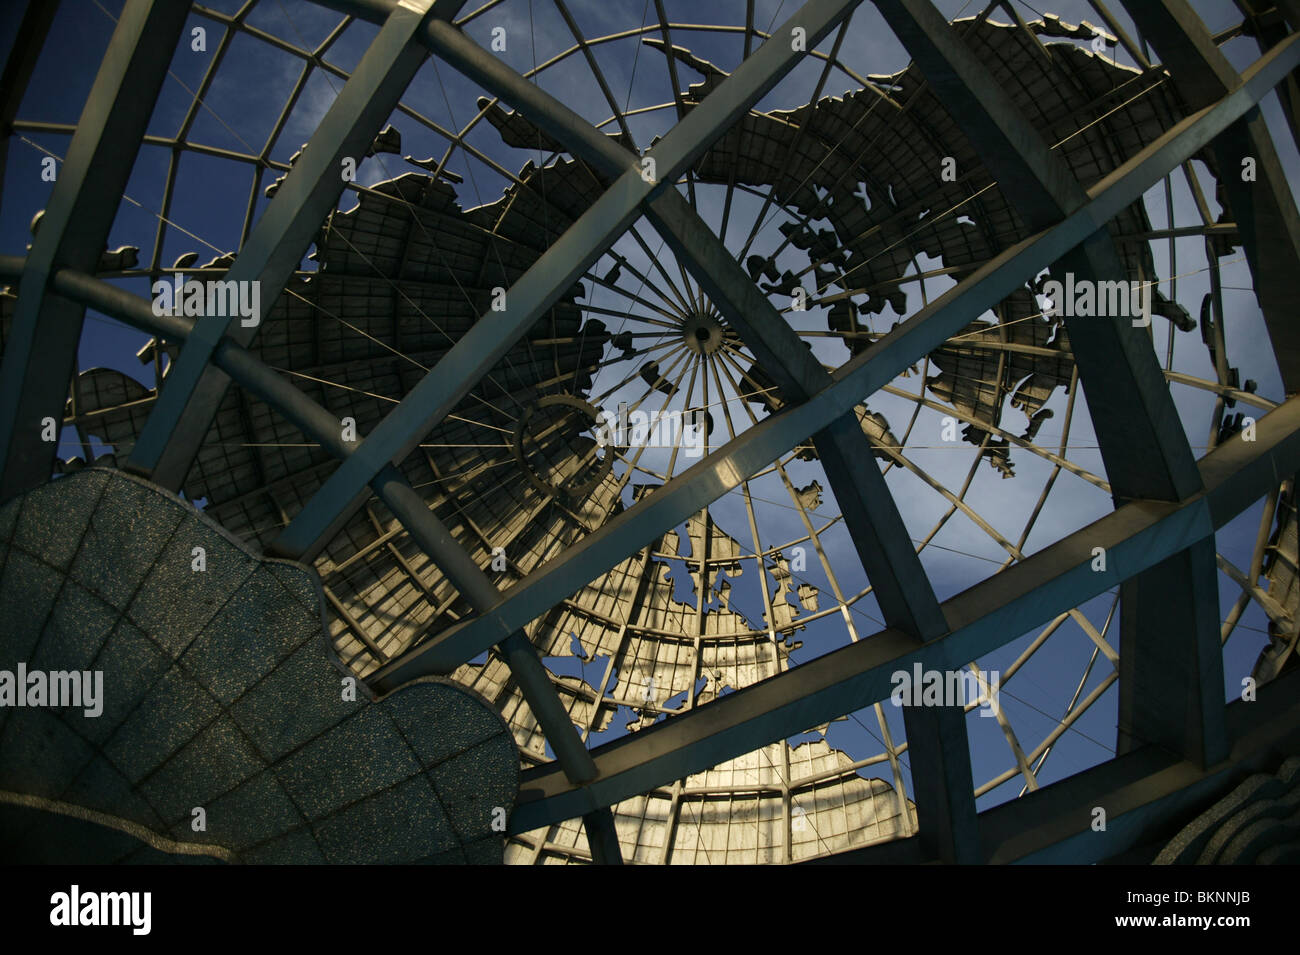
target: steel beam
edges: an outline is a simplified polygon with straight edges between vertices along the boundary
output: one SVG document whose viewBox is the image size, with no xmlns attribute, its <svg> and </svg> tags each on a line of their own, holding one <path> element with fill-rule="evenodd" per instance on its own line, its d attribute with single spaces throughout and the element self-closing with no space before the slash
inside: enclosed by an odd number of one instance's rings
<svg viewBox="0 0 1300 955">
<path fill-rule="evenodd" d="M 938 601 L 863 430 L 855 406 L 812 436 L 814 445 L 887 625 L 922 641 L 938 639 L 949 630 Z M 678 190 L 669 190 L 649 206 L 648 215 L 670 247 L 755 356 L 760 367 L 770 374 L 787 401 L 802 402 L 831 383 L 830 375 Z M 947 862 L 977 863 L 979 843 L 964 707 L 907 707 L 904 713 L 920 836 L 926 848 Z"/>
<path fill-rule="evenodd" d="M 1124 753 L 1146 744 L 1158 745 L 1201 766 L 1211 765 L 1227 755 L 1227 740 L 1224 719 L 1224 680 L 1215 543 L 1212 538 L 1198 542 L 1121 585 L 1120 596 L 1122 634 L 1119 667 L 1118 753 Z"/>
<path fill-rule="evenodd" d="M 482 607 L 497 593 L 491 582 L 395 468 L 388 467 L 374 481 L 374 491 L 413 538 L 473 606 Z M 212 362 L 247 391 L 274 408 L 306 436 L 318 442 L 329 454 L 343 459 L 353 452 L 353 444 L 342 440 L 337 418 L 228 336 L 214 349 Z M 500 649 L 524 697 L 556 754 L 556 761 L 575 782 L 583 782 L 595 776 L 594 763 L 576 731 L 533 645 L 520 630 L 502 638 Z M 51 288 L 84 307 L 90 307 L 144 331 L 181 343 L 194 333 L 195 323 L 190 318 L 155 314 L 148 300 L 75 270 L 61 268 L 52 275 Z M 0 277 L 21 274 L 23 260 L 10 256 L 0 256 Z"/>
<path fill-rule="evenodd" d="M 612 813 L 606 810 L 583 814 L 583 824 L 593 861 L 597 864 L 623 864 L 620 845 Z"/>
<path fill-rule="evenodd" d="M 1292 31 L 1300 31 L 1300 0 L 1236 0 L 1236 4 L 1241 11 L 1261 53 L 1266 51 Z M 1300 86 L 1297 75 L 1293 74 L 1278 87 L 1277 93 L 1294 144 L 1300 147 Z"/>
<path fill-rule="evenodd" d="M 863 431 L 855 409 L 848 410 L 812 437 L 887 623 L 923 640 L 937 637 L 948 630 L 937 601 Z M 774 381 L 787 401 L 799 404 L 831 383 L 830 375 L 703 220 L 677 190 L 670 190 L 652 204 L 646 212 L 678 259 L 689 269 L 709 297 Z"/>
<path fill-rule="evenodd" d="M 1262 113 L 1254 109 L 1216 139 L 1212 146 L 1219 164 L 1219 181 L 1226 193 L 1254 281 L 1254 290 L 1262 311 L 1287 395 L 1300 392 L 1300 324 L 1295 320 L 1294 289 L 1300 270 L 1300 221 L 1287 179 Z M 1184 0 L 1126 0 L 1124 7 L 1170 73 L 1173 84 L 1192 109 L 1198 109 L 1216 101 L 1241 84 L 1241 78 L 1215 44 L 1203 22 Z M 1243 180 L 1243 160 L 1254 160 L 1255 181 Z"/>
<path fill-rule="evenodd" d="M 264 213 L 225 276 L 226 281 L 260 283 L 261 315 L 268 314 L 345 187 L 341 166 L 345 157 L 360 160 L 422 63 L 426 53 L 415 37 L 434 0 L 406 0 L 395 6 Z M 250 344 L 261 324 L 245 325 L 237 316 L 203 315 L 164 381 L 161 394 L 125 467 L 175 491 L 181 487 L 228 386 L 228 376 L 210 363 L 215 350 L 226 335 L 242 345 Z"/>
<path fill-rule="evenodd" d="M 824 467 L 887 620 L 924 640 L 945 632 L 945 621 L 853 409 L 813 437 Z M 830 382 L 827 374 L 696 213 L 674 188 L 648 203 L 646 212 L 682 262 L 687 266 L 790 400 L 801 401 Z M 620 146 L 542 91 L 482 52 L 459 32 L 431 24 L 431 49 L 520 111 L 603 176 L 616 177 L 626 165 L 628 155 Z M 978 852 L 974 831 L 975 812 L 962 713 L 927 714 L 926 719 L 944 726 L 924 726 L 908 711 L 909 736 L 935 733 L 935 747 L 919 746 L 913 753 L 943 754 L 942 739 L 960 742 L 947 748 L 947 759 L 917 768 L 917 776 L 935 782 L 934 790 L 919 795 L 919 813 L 926 839 L 936 839 L 936 849 L 946 857 L 967 862 Z"/>
<path fill-rule="evenodd" d="M 1261 688 L 1257 701 L 1234 701 L 1225 708 L 1231 748 L 1225 760 L 1202 768 L 1157 745 L 1141 747 L 979 814 L 990 864 L 1092 864 L 1122 861 L 1130 850 L 1139 850 L 1143 863 L 1183 825 L 1256 772 L 1274 773 L 1281 753 L 1295 753 L 1300 745 L 1300 671 L 1294 671 Z M 923 852 L 915 837 L 870 846 L 809 860 L 811 864 L 922 864 L 936 860 Z M 1096 806 L 1106 810 L 1107 825 L 1104 830 L 1093 829 Z"/>
<path fill-rule="evenodd" d="M 1204 489 L 1182 503 L 1132 502 L 945 602 L 943 608 L 954 629 L 946 638 L 921 645 L 890 628 L 645 730 L 592 751 L 599 772 L 587 786 L 572 787 L 556 771 L 540 767 L 525 774 L 512 823 L 520 832 L 565 820 L 701 770 L 850 712 L 866 701 L 886 700 L 893 688 L 892 674 L 919 665 L 941 671 L 991 652 L 1048 619 L 1205 540 L 1276 485 L 1277 477 L 1300 469 L 1300 397 L 1291 399 L 1258 421 L 1256 442 L 1236 440 L 1221 445 L 1198 463 Z M 1105 546 L 1109 558 L 1105 572 L 1092 571 L 1092 547 Z"/>
<path fill-rule="evenodd" d="M 913 800 L 917 815 L 917 837 L 923 850 L 941 862 L 949 864 L 978 864 L 983 862 L 982 838 L 976 805 L 965 710 L 961 705 L 926 706 L 908 705 L 903 707 L 903 713 Z M 954 664 L 953 670 L 961 670 L 965 664 Z"/>
<path fill-rule="evenodd" d="M 1169 565 L 1126 581 L 1123 589 L 1120 713 L 1121 746 L 1126 732 L 1160 741 L 1201 765 L 1221 758 L 1226 744 L 1223 725 L 1222 672 L 1214 547 L 1210 542 L 1170 559 Z M 1199 474 L 1168 385 L 1144 329 L 1133 326 L 1127 308 L 1121 317 L 1066 317 L 1065 323 L 1116 503 L 1135 499 L 1182 500 L 1199 489 Z M 1002 192 L 1033 230 L 1046 228 L 1087 202 L 1087 195 L 1062 157 L 1054 153 L 958 33 L 927 0 L 877 0 L 878 7 L 999 183 L 1009 184 Z M 1077 282 L 1130 281 L 1108 231 L 1102 227 L 1053 266 L 1053 274 L 1073 273 Z M 1195 715 L 1184 710 L 1189 701 L 1196 706 Z M 1169 707 L 1169 696 L 1181 702 Z"/>
<path fill-rule="evenodd" d="M 389 465 L 371 482 L 375 492 L 420 547 L 474 608 L 486 607 L 499 593 L 486 575 L 395 467 Z M 594 764 L 560 699 L 552 681 L 534 646 L 521 629 L 502 635 L 498 643 L 503 656 L 567 777 L 577 782 L 592 779 L 595 774 Z M 331 432 L 338 432 L 336 422 L 331 422 Z"/>
<path fill-rule="evenodd" d="M 928 0 L 876 0 L 879 9 L 997 181 L 1006 185 L 1003 194 L 1034 232 L 1048 227 L 1084 205 L 1089 198 L 1062 157 L 1054 153 L 960 36 Z M 1115 497 L 1179 500 L 1197 489 L 1194 458 L 1147 334 L 1125 318 L 1066 318 L 1068 334 Z M 1106 229 L 1101 229 L 1055 264 L 1054 272 L 1067 271 L 1090 282 L 1129 279 Z"/>
<path fill-rule="evenodd" d="M 26 0 L 21 18 L 0 70 L 0 120 L 0 204 L 3 200 L 3 183 L 7 167 L 8 148 L 13 132 L 12 126 L 32 73 L 45 43 L 45 39 L 59 6 L 59 0 Z"/>
<path fill-rule="evenodd" d="M 1293 37 L 1260 59 L 1247 73 L 1243 85 L 1214 106 L 1189 116 L 1089 190 L 1088 202 L 1057 224 L 1021 242 L 978 268 L 967 278 L 831 374 L 832 383 L 802 403 L 786 407 L 736 437 L 511 587 L 491 613 L 460 623 L 382 668 L 377 679 L 406 681 L 413 675 L 450 672 L 495 642 L 497 633 L 523 625 L 625 558 L 628 551 L 637 548 L 736 487 L 792 447 L 859 403 L 863 397 L 885 386 L 921 355 L 934 350 L 968 323 L 971 315 L 983 312 L 1090 235 L 1172 169 L 1188 159 L 1248 110 L 1300 61 L 1300 36 Z"/>
<path fill-rule="evenodd" d="M 795 26 L 806 29 L 807 44 L 816 45 L 860 0 L 810 0 L 701 104 L 671 129 L 647 155 L 655 161 L 653 178 L 642 177 L 646 169 L 632 154 L 621 150 L 616 179 L 601 196 L 535 263 L 507 292 L 504 312 L 487 311 L 368 436 L 273 544 L 273 552 L 286 556 L 311 556 L 346 522 L 364 486 L 385 464 L 401 461 L 468 393 L 511 348 L 638 217 L 643 203 L 668 189 L 719 136 L 797 64 L 804 54 L 791 49 L 790 34 Z M 471 76 L 499 74 L 504 65 L 443 21 L 430 21 L 424 35 L 454 48 L 475 68 Z M 591 126 L 575 114 L 578 129 Z"/>
<path fill-rule="evenodd" d="M 42 440 L 42 418 L 62 422 L 84 316 L 83 307 L 48 291 L 49 276 L 60 267 L 95 271 L 188 11 L 188 6 L 164 0 L 129 0 L 122 12 L 80 118 L 29 255 L 0 372 L 0 501 L 49 480 L 58 443 Z"/>
<path fill-rule="evenodd" d="M 922 639 L 931 639 L 946 631 L 945 621 L 853 409 L 814 437 L 826 471 L 887 620 Z M 791 400 L 800 401 L 829 382 L 829 376 L 676 189 L 668 189 L 647 204 L 649 216 L 725 316 L 738 331 Z M 918 715 L 908 711 L 908 737 L 934 734 L 936 746 L 912 749 L 916 777 L 925 779 L 930 788 L 918 795 L 918 814 L 926 840 L 933 839 L 937 854 L 955 861 L 972 861 L 979 850 L 974 831 L 975 811 L 963 714 L 956 711 Z M 431 49 L 502 98 L 534 117 L 534 121 L 601 173 L 614 179 L 625 169 L 630 155 L 610 139 L 480 49 L 460 33 L 441 24 L 430 23 Z M 927 752 L 937 759 L 932 764 L 923 757 Z M 283 540 L 276 547 L 292 553 Z"/>
</svg>

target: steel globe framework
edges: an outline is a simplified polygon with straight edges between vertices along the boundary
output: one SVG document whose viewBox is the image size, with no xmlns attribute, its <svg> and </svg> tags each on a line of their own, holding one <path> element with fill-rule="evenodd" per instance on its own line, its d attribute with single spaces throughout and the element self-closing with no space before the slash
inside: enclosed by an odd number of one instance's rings
<svg viewBox="0 0 1300 955">
<path fill-rule="evenodd" d="M 1241 1 L 1239 24 L 1214 35 L 1187 2 L 1091 3 L 1102 27 L 994 3 L 948 20 L 927 0 L 735 5 L 736 22 L 696 24 L 677 3 L 590 10 L 563 1 L 331 0 L 293 11 L 261 0 L 209 5 L 126 0 L 78 123 L 27 116 L 24 96 L 58 5 L 30 4 L 5 69 L 6 146 L 56 160 L 59 171 L 23 255 L 3 255 L 0 501 L 92 463 L 113 465 L 186 498 L 254 550 L 314 567 L 323 587 L 329 636 L 344 666 L 379 694 L 435 674 L 474 690 L 502 714 L 524 769 L 505 853 L 512 862 L 1102 861 L 1162 844 L 1190 810 L 1297 750 L 1295 473 L 1300 466 L 1300 349 L 1290 301 L 1300 272 L 1300 218 L 1261 104 L 1272 92 L 1294 139 L 1298 8 Z M 144 290 L 180 277 L 258 284 L 262 315 L 161 313 Z M 77 368 L 87 310 L 150 335 L 151 387 L 112 367 Z M 293 68 L 258 135 L 224 106 L 248 46 Z M 1134 286 L 1151 304 L 1119 319 L 1072 313 L 1044 291 L 1065 278 Z M 250 184 L 242 209 L 202 209 L 238 240 L 232 249 L 207 240 L 186 197 L 202 167 Z M 899 673 L 961 672 L 981 696 L 952 705 L 892 705 Z M 157 209 L 127 198 L 152 149 L 164 157 Z M 80 456 L 61 460 L 35 423 L 51 416 L 76 433 Z M 885 27 L 902 59 L 877 73 L 863 37 Z M 651 437 L 650 421 L 696 421 L 699 444 Z M 1226 705 L 1242 664 L 1224 655 L 1250 643 L 1252 693 Z M 1225 276 L 1234 262 L 1259 307 L 1253 327 Z M 132 203 L 155 234 L 110 252 L 124 234 Z M 1259 55 L 1238 71 L 1219 47 L 1250 37 Z M 1050 683 L 1051 713 L 1025 699 L 1037 678 Z M 1041 732 L 1014 715 L 1018 703 L 1049 722 Z M 315 91 L 321 115 L 300 119 Z"/>
</svg>

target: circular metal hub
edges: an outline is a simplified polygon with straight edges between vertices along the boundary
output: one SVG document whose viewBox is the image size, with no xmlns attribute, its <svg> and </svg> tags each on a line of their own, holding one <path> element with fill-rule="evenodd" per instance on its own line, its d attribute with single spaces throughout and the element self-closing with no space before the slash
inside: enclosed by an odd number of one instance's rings
<svg viewBox="0 0 1300 955">
<path fill-rule="evenodd" d="M 725 335 L 724 330 L 720 322 L 712 315 L 693 314 L 684 321 L 682 327 L 683 340 L 689 349 L 700 355 L 711 355 L 721 348 Z"/>
</svg>

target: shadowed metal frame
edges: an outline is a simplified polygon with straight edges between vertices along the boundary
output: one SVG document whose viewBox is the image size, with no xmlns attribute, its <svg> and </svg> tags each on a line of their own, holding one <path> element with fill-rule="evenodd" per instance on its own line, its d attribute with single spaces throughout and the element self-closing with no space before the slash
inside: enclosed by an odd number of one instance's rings
<svg viewBox="0 0 1300 955">
<path fill-rule="evenodd" d="M 833 423 L 846 421 L 860 397 L 885 387 L 911 361 L 939 345 L 964 324 L 963 315 L 977 314 L 1001 299 L 1026 277 L 1088 240 L 1114 214 L 1212 140 L 1215 143 L 1243 117 L 1248 117 L 1260 97 L 1285 77 L 1297 66 L 1297 47 L 1291 35 L 1268 53 L 1242 78 L 1224 77 L 1221 92 L 1085 196 L 1076 195 L 1068 205 L 1063 198 L 1036 223 L 1038 234 L 983 267 L 919 314 L 831 375 L 819 367 L 788 368 L 775 357 L 789 346 L 788 328 L 711 233 L 700 237 L 690 218 L 695 214 L 670 184 L 687 168 L 697 142 L 675 154 L 662 144 L 654 154 L 668 159 L 662 165 L 673 173 L 663 178 L 657 188 L 641 189 L 639 169 L 619 173 L 632 159 L 600 133 L 470 42 L 459 30 L 436 18 L 441 14 L 436 6 L 433 19 L 423 22 L 419 36 L 437 54 L 510 103 L 606 175 L 628 180 L 605 194 L 611 207 L 627 209 L 613 227 L 601 222 L 599 236 L 576 235 L 569 243 L 589 243 L 598 258 L 632 218 L 645 211 L 733 324 L 741 325 L 747 312 L 753 325 L 742 332 L 765 366 L 782 383 L 782 390 L 795 403 L 731 441 L 691 469 L 674 477 L 659 491 L 505 593 L 498 592 L 392 467 L 431 424 L 427 421 L 404 422 L 395 414 L 390 442 L 369 435 L 355 450 L 337 440 L 337 421 L 242 349 L 240 340 L 206 332 L 198 339 L 189 327 L 163 323 L 151 314 L 147 303 L 96 281 L 85 274 L 93 268 L 85 253 L 68 259 L 65 254 L 40 251 L 56 241 L 57 234 L 48 216 L 37 245 L 23 266 L 20 287 L 39 308 L 43 299 L 93 304 L 107 313 L 171 339 L 196 342 L 198 349 L 190 354 L 206 354 L 191 364 L 202 374 L 211 363 L 297 423 L 345 463 L 315 501 L 299 517 L 314 528 L 314 537 L 291 526 L 279 550 L 300 557 L 319 545 L 332 523 L 362 498 L 367 482 L 476 607 L 478 617 L 441 634 L 417 650 L 384 666 L 373 680 L 381 688 L 422 672 L 444 672 L 481 650 L 504 640 L 502 645 L 518 678 L 521 670 L 536 675 L 529 701 L 546 724 L 547 701 L 555 696 L 534 651 L 518 628 L 643 545 L 652 538 L 753 476 L 767 464 L 813 433 L 828 475 L 838 490 L 851 487 L 852 472 L 879 476 L 860 428 Z M 525 810 L 522 818 L 539 822 L 571 818 L 570 806 L 581 806 L 584 813 L 598 812 L 618 799 L 609 795 L 629 784 L 627 775 L 602 767 L 605 763 L 622 763 L 628 752 L 660 747 L 669 726 L 687 734 L 702 721 L 711 723 L 737 717 L 744 731 L 729 735 L 724 742 L 712 737 L 698 744 L 673 743 L 669 759 L 672 771 L 660 762 L 637 768 L 639 782 L 650 780 L 649 786 L 687 775 L 683 766 L 701 768 L 789 733 L 773 733 L 771 724 L 746 715 L 758 694 L 749 690 L 692 711 L 693 722 L 686 722 L 686 715 L 634 739 L 596 749 L 594 762 L 584 749 L 563 742 L 568 735 L 553 716 L 546 730 L 567 777 L 567 789 L 553 782 L 553 770 L 536 774 L 537 789 L 547 795 Z M 979 655 L 961 646 L 968 631 L 954 623 L 950 600 L 942 609 L 935 600 L 904 531 L 899 540 L 896 509 L 882 482 L 883 505 L 875 489 L 860 496 L 840 492 L 845 521 L 865 534 L 875 528 L 876 540 L 889 548 L 890 559 L 871 565 L 870 553 L 861 554 L 877 593 L 890 575 L 906 576 L 913 596 L 881 597 L 889 628 L 908 646 L 920 640 L 922 649 L 909 652 L 954 665 Z M 933 726 L 929 740 L 908 732 L 913 752 L 930 742 L 938 751 L 957 752 L 967 760 L 963 781 L 959 759 L 935 758 L 926 763 L 940 773 L 957 773 L 948 781 L 948 794 L 927 797 L 949 799 L 947 810 L 957 822 L 949 829 L 922 824 L 926 853 L 953 860 L 975 860 L 980 853 L 964 728 L 958 741 L 939 742 L 944 732 Z M 1254 466 L 1266 461 L 1274 474 L 1289 474 L 1300 464 L 1287 438 L 1296 430 L 1291 401 L 1262 420 L 1260 446 L 1249 456 L 1216 452 L 1218 459 L 1229 461 L 1254 482 L 1233 484 L 1231 504 L 1217 504 L 1216 516 L 1231 516 L 1225 508 L 1242 507 L 1268 492 L 1267 469 Z M 1208 524 L 1201 518 L 1179 532 L 1172 550 L 1164 542 L 1169 538 L 1164 522 L 1195 501 L 1220 501 L 1196 486 L 1204 478 L 1209 459 L 1202 463 L 1194 485 L 1185 482 L 1173 496 L 1155 496 L 1182 502 L 1174 512 L 1149 525 L 1120 523 L 1129 545 L 1164 554 L 1163 560 L 1188 559 L 1222 521 Z M 799 687 L 812 676 L 811 663 L 763 683 L 764 694 L 777 694 L 786 708 L 803 715 L 836 709 L 841 714 L 879 697 L 856 686 L 849 697 Z M 779 79 L 778 71 L 791 65 L 787 56 L 780 67 L 747 58 L 747 77 L 754 84 L 737 101 L 707 101 L 690 113 L 696 135 L 715 135 Z M 1040 622 L 1078 601 L 1091 584 L 1054 591 L 1054 599 L 1035 597 L 1031 586 L 1024 601 L 1031 607 L 1016 607 L 1026 626 Z M 810 10 L 816 29 L 809 30 L 810 47 L 856 4 L 809 3 L 790 23 L 809 22 L 800 20 Z M 592 252 L 571 251 L 561 241 L 552 250 L 561 258 L 572 254 L 577 262 L 540 295 L 558 295 L 595 260 Z M 329 0 L 329 5 L 369 19 L 389 20 L 398 6 L 380 1 Z M 389 113 L 402 89 L 367 94 L 362 105 L 378 124 Z M 39 468 L 19 465 L 12 453 L 5 458 L 5 488 L 44 478 Z M 591 816 L 588 826 L 604 832 L 605 838 L 591 838 L 597 857 L 611 858 L 608 815 Z M 1014 569 L 1020 577 L 1045 582 L 1054 572 L 1051 563 L 1033 558 Z M 24 399 L 59 414 L 64 379 L 53 374 L 57 387 L 49 395 L 31 395 L 23 388 Z M 67 174 L 60 177 L 56 198 L 80 188 L 90 195 L 101 184 L 87 177 L 84 183 Z M 11 373 L 19 350 L 8 349 L 5 357 L 6 382 L 28 383 L 38 375 L 36 369 Z M 12 429 L 24 414 L 6 392 L 0 426 Z M 388 50 L 390 56 L 409 55 L 409 39 L 397 45 L 383 33 L 372 50 Z M 128 141 L 140 143 L 147 114 L 123 118 L 121 130 L 139 129 Z M 932 14 L 929 4 L 880 4 L 882 8 L 903 8 L 919 19 Z M 1118 449 L 1106 458 L 1113 483 L 1117 464 L 1137 465 Z M 1218 762 L 1224 744 L 1208 753 L 1185 753 L 1194 762 Z M 327 175 L 308 176 L 300 165 L 297 180 L 318 191 Z M 515 329 L 520 335 L 544 305 L 515 317 Z M 1282 276 L 1256 273 L 1256 287 L 1277 286 Z M 978 97 L 992 92 L 967 76 L 960 81 Z M 931 24 L 923 39 L 933 42 L 951 40 Z M 286 255 L 284 236 L 274 239 L 267 255 Z M 1155 567 L 1155 563 L 1125 566 L 1123 578 Z M 458 381 L 463 394 L 479 377 L 474 371 Z M 1223 710 L 1213 699 L 1204 701 L 1201 716 L 1212 716 L 1212 710 Z M 496 359 L 481 357 L 473 368 L 485 374 Z M 923 820 L 929 820 L 934 804 L 918 799 Z M 1112 487 L 1118 500 L 1151 497 L 1148 493 L 1125 494 Z M 376 96 L 389 95 L 387 108 L 372 110 Z M 115 45 L 139 51 L 126 33 Z M 90 141 L 89 129 L 83 134 L 80 123 L 73 143 Z M 786 730 L 794 732 L 820 719 L 804 719 L 798 728 L 782 723 Z M 15 328 L 36 328 L 31 318 L 16 321 Z M 886 644 L 879 635 L 869 642 L 878 653 Z M 53 348 L 70 362 L 71 345 Z M 866 655 L 867 641 L 845 649 Z M 343 474 L 360 473 L 359 483 L 347 484 Z M 132 14 L 153 4 L 127 3 Z M 274 285 L 279 289 L 290 274 L 282 270 Z M 172 472 L 171 484 L 183 480 L 183 470 Z M 917 625 L 917 615 L 929 615 L 929 625 Z M 415 35 L 408 18 L 402 18 L 408 36 Z M 354 136 L 359 142 L 376 132 L 372 129 Z M 5 262 L 5 273 L 12 275 L 17 263 Z M 162 439 L 158 449 L 181 447 Z M 166 63 L 153 70 L 160 83 Z M 991 621 L 997 613 L 985 609 L 980 615 Z M 450 410 L 456 399 L 446 399 L 440 407 Z M 1023 163 L 1027 156 L 1019 154 L 1006 158 Z M 96 255 L 103 242 L 88 244 Z M 270 209 L 258 228 L 267 228 Z M 1121 677 L 1121 686 L 1140 678 Z M 286 208 L 286 202 L 273 203 L 271 209 Z M 978 590 L 1008 575 L 997 575 Z M 861 510 L 851 512 L 855 496 Z M 1203 549 L 1198 557 L 1203 568 L 1206 559 Z M 39 264 L 47 255 L 54 266 Z M 844 448 L 839 464 L 834 450 Z M 468 351 L 476 344 L 466 335 Z M 985 155 L 996 175 L 993 157 Z M 1089 373 L 1082 374 L 1088 389 Z M 1152 539 L 1163 543 L 1149 548 Z M 322 205 L 328 209 L 337 197 Z"/>
</svg>

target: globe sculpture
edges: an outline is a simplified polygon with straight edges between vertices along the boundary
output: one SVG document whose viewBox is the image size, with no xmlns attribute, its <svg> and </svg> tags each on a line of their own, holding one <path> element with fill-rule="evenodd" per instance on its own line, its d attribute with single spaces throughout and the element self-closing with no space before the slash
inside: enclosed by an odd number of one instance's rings
<svg viewBox="0 0 1300 955">
<path fill-rule="evenodd" d="M 0 281 L 0 848 L 18 858 L 118 860 L 625 863 L 1284 861 L 1297 851 L 1293 825 L 1218 848 L 1256 818 L 1280 818 L 1300 745 L 1296 488 L 1300 459 L 1300 333 L 1294 321 L 1300 242 L 1295 200 L 1300 9 L 1291 3 L 1068 2 L 1057 16 L 1014 3 L 823 0 L 743 3 L 397 0 L 117 0 L 89 12 L 40 1 L 17 6 L 4 74 Z M 104 679 L 102 715 L 53 692 L 67 673 Z"/>
</svg>

